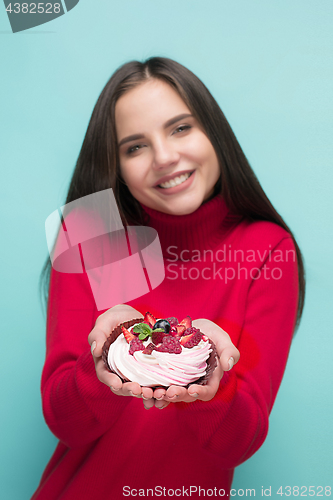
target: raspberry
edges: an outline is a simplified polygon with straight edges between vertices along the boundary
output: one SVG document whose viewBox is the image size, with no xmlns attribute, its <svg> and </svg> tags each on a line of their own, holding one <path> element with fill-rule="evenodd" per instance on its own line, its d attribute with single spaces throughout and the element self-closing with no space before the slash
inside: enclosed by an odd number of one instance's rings
<svg viewBox="0 0 333 500">
<path fill-rule="evenodd" d="M 176 326 L 178 323 L 178 319 L 175 317 L 170 317 L 165 319 L 170 323 L 170 326 Z"/>
<path fill-rule="evenodd" d="M 192 327 L 185 330 L 186 334 L 186 335 L 182 336 L 180 340 L 181 345 L 184 347 L 188 348 L 192 348 L 197 345 L 198 345 L 201 340 L 203 336 L 201 331 L 200 330 L 193 327 Z"/>
<path fill-rule="evenodd" d="M 145 347 L 142 341 L 135 337 L 130 343 L 129 354 L 133 356 L 134 352 L 141 350 L 143 350 Z"/>
<path fill-rule="evenodd" d="M 169 335 L 165 333 L 167 332 L 154 332 L 153 330 L 152 335 L 152 342 L 156 345 L 157 345 L 163 342 L 163 338 L 167 335 Z"/>
<path fill-rule="evenodd" d="M 152 343 L 150 343 L 144 348 L 143 353 L 144 354 L 151 355 L 152 351 L 157 347 Z"/>
<path fill-rule="evenodd" d="M 156 351 L 161 352 L 165 352 L 170 353 L 179 354 L 183 351 L 179 342 L 176 338 L 169 335 L 163 338 L 163 341 L 161 345 L 156 348 Z"/>
</svg>

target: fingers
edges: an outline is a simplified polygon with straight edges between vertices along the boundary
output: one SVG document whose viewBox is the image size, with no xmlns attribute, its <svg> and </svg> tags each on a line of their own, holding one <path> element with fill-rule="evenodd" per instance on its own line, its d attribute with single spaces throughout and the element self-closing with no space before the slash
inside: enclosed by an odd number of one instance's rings
<svg viewBox="0 0 333 500">
<path fill-rule="evenodd" d="M 155 403 L 155 407 L 159 409 L 163 409 L 167 407 L 170 403 L 174 403 L 178 402 L 185 401 L 186 398 L 189 399 L 188 396 L 187 391 L 184 387 L 176 386 L 171 386 L 167 389 L 163 388 L 159 388 L 155 389 L 153 394 Z M 190 398 L 191 400 L 195 400 L 195 398 Z"/>
<path fill-rule="evenodd" d="M 159 388 L 154 391 L 154 398 L 158 401 L 164 401 L 173 402 L 182 401 L 187 394 L 187 390 L 183 387 L 177 386 L 170 386 L 167 390 L 162 388 Z M 160 406 L 159 404 L 158 407 Z"/>
<path fill-rule="evenodd" d="M 133 308 L 124 304 L 120 304 L 109 309 L 99 316 L 96 321 L 95 326 L 88 336 L 88 341 L 91 347 L 92 352 L 95 357 L 100 357 L 102 354 L 102 349 L 106 340 L 114 328 L 119 324 L 131 319 L 143 317 L 141 313 Z"/>
<path fill-rule="evenodd" d="M 142 396 L 144 400 L 148 400 L 153 398 L 153 389 L 150 387 L 143 387 L 141 388 L 142 394 Z"/>
<path fill-rule="evenodd" d="M 192 384 L 188 389 L 188 395 L 193 398 L 197 399 L 202 397 L 204 393 L 204 386 L 199 385 L 195 384 Z"/>
<path fill-rule="evenodd" d="M 124 396 L 129 396 L 141 398 L 142 396 L 141 387 L 138 383 L 132 382 L 127 382 L 122 384 L 121 391 L 121 395 Z M 117 393 L 117 392 L 118 391 L 114 392 Z"/>
<path fill-rule="evenodd" d="M 166 389 L 162 388 L 158 388 L 154 390 L 153 395 L 154 399 L 158 400 L 162 400 L 166 392 Z"/>
<path fill-rule="evenodd" d="M 156 400 L 160 403 L 159 404 L 155 403 L 155 407 L 156 406 L 161 408 L 162 402 L 172 403 L 183 402 L 191 402 L 195 401 L 198 397 L 198 393 L 200 393 L 200 391 L 196 389 L 203 387 L 194 385 L 191 394 L 185 387 L 175 386 L 170 386 L 162 397 Z"/>
<path fill-rule="evenodd" d="M 114 328 L 119 324 L 134 318 L 143 318 L 142 314 L 131 306 L 121 304 L 116 306 L 115 306 L 106 311 L 97 318 L 95 325 L 107 335 L 109 335 Z"/>
<path fill-rule="evenodd" d="M 206 385 L 202 385 L 194 384 L 190 385 L 187 391 L 188 397 L 183 401 L 188 402 L 193 402 L 194 400 L 209 401 L 214 397 L 219 387 L 220 381 L 223 375 L 223 371 L 219 362 L 213 373 L 211 377 Z"/>
<path fill-rule="evenodd" d="M 231 340 L 229 335 L 221 328 L 210 320 L 203 319 L 193 320 L 192 324 L 203 331 L 215 344 L 220 361 L 223 371 L 228 371 L 238 362 L 240 358 L 240 354 L 238 349 L 234 345 Z"/>
<path fill-rule="evenodd" d="M 158 409 L 162 409 L 168 406 L 169 404 L 169 402 L 165 400 L 166 389 L 164 388 L 156 388 L 153 393 L 154 400 L 153 398 L 152 402 L 153 400 L 153 404 L 149 406 L 151 407 L 154 406 Z"/>
<path fill-rule="evenodd" d="M 222 369 L 219 365 L 213 374 L 210 380 L 210 383 L 205 386 L 193 384 L 187 389 L 185 387 L 175 386 L 171 386 L 166 390 L 162 388 L 156 388 L 153 394 L 154 400 L 144 401 L 144 406 L 148 409 L 152 407 L 155 401 L 155 407 L 159 409 L 164 409 L 171 403 L 183 402 L 190 403 L 195 401 L 198 399 L 204 401 L 208 401 L 213 398 L 219 386 L 219 382 L 223 373 Z"/>
<path fill-rule="evenodd" d="M 155 400 L 155 407 L 158 409 L 163 409 L 167 407 L 170 403 L 170 402 L 162 400 L 163 401 L 159 401 Z"/>
<path fill-rule="evenodd" d="M 158 409 L 162 409 L 169 405 L 169 402 L 165 400 L 166 389 L 164 388 L 157 388 L 153 390 L 152 388 L 147 387 L 143 387 L 142 390 L 143 398 L 143 402 L 145 409 L 149 409 L 155 406 Z"/>
<path fill-rule="evenodd" d="M 165 403 L 172 403 L 183 402 L 190 403 L 197 400 L 208 401 L 214 397 L 219 387 L 219 384 L 223 374 L 223 372 L 220 362 L 218 364 L 206 386 L 195 384 L 190 385 L 188 389 L 180 386 L 171 386 L 166 390 L 162 388 L 158 388 L 154 390 L 155 407 L 162 408 L 166 406 Z"/>
<path fill-rule="evenodd" d="M 192 399 L 194 398 L 203 401 L 210 401 L 215 395 L 219 387 L 219 383 L 221 379 L 223 373 L 221 368 L 219 365 L 214 371 L 211 377 L 206 385 L 202 385 L 192 384 L 188 389 L 188 394 Z M 188 401 L 191 402 L 191 399 Z"/>
<path fill-rule="evenodd" d="M 112 387 L 115 391 L 119 391 L 122 387 L 122 382 L 120 378 L 115 374 L 110 372 L 106 367 L 104 363 L 101 359 L 97 359 L 99 360 L 95 360 L 95 366 L 97 378 L 103 383 L 109 387 Z"/>
<path fill-rule="evenodd" d="M 143 400 L 143 404 L 145 409 L 149 410 L 150 408 L 154 407 L 155 403 L 155 399 L 153 398 L 152 398 L 145 400 L 144 398 Z"/>
<path fill-rule="evenodd" d="M 174 402 L 182 400 L 187 394 L 187 389 L 183 387 L 177 386 L 170 386 L 167 390 L 165 395 L 164 397 L 167 401 Z"/>
<path fill-rule="evenodd" d="M 231 345 L 225 348 L 222 352 L 220 356 L 220 361 L 223 371 L 227 371 L 231 370 L 234 365 L 238 362 L 240 358 L 240 354 L 238 350 L 235 346 L 231 344 Z"/>
<path fill-rule="evenodd" d="M 91 351 L 94 357 L 101 357 L 102 353 L 102 349 L 108 335 L 104 333 L 104 332 L 99 326 L 95 326 L 88 336 L 88 341 L 91 347 Z"/>
<path fill-rule="evenodd" d="M 158 409 L 162 409 L 169 405 L 169 402 L 165 400 L 165 397 L 166 389 L 162 388 L 156 388 L 154 391 L 152 388 L 146 387 L 142 387 L 143 403 L 145 409 L 149 409 L 155 406 Z"/>
</svg>

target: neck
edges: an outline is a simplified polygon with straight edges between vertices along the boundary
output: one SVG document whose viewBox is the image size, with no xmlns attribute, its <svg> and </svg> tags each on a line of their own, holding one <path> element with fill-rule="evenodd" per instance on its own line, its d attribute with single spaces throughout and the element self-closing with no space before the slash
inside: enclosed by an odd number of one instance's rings
<svg viewBox="0 0 333 500">
<path fill-rule="evenodd" d="M 172 246 L 176 246 L 179 251 L 186 250 L 213 248 L 217 242 L 221 242 L 221 239 L 235 222 L 235 218 L 230 213 L 223 198 L 219 194 L 199 207 L 195 212 L 185 215 L 173 215 L 160 212 L 142 205 L 143 210 L 148 214 L 149 218 L 148 225 L 157 230 L 160 240 L 164 255 L 168 247 Z"/>
</svg>

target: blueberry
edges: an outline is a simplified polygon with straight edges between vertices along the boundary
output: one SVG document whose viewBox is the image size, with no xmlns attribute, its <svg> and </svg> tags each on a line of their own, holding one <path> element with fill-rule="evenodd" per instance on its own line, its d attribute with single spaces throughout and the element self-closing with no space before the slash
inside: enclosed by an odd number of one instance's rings
<svg viewBox="0 0 333 500">
<path fill-rule="evenodd" d="M 163 319 L 161 319 L 156 322 L 153 327 L 153 330 L 158 328 L 162 328 L 167 333 L 169 333 L 170 329 L 170 324 L 167 320 Z"/>
</svg>

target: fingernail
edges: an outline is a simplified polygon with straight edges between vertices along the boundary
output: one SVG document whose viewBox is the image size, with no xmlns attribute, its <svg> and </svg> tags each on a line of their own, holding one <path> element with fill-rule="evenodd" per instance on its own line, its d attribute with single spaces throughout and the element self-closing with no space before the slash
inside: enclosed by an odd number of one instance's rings
<svg viewBox="0 0 333 500">
<path fill-rule="evenodd" d="M 230 357 L 228 361 L 228 366 L 229 366 L 228 370 L 231 370 L 234 364 L 234 358 L 232 357 Z"/>
<path fill-rule="evenodd" d="M 94 341 L 91 346 L 91 352 L 92 356 L 95 349 L 97 344 L 96 341 Z"/>
<path fill-rule="evenodd" d="M 177 394 L 171 397 L 169 397 L 169 399 L 173 399 L 178 398 L 178 395 Z"/>
<path fill-rule="evenodd" d="M 158 398 L 154 398 L 157 400 L 158 400 L 158 401 L 163 399 L 164 397 L 164 395 Z"/>
<path fill-rule="evenodd" d="M 141 394 L 135 394 L 131 391 L 128 392 L 134 397 L 141 398 Z"/>
<path fill-rule="evenodd" d="M 112 386 L 110 386 L 110 388 L 112 391 L 116 391 L 116 392 L 120 390 L 118 389 L 117 389 Z"/>
<path fill-rule="evenodd" d="M 200 395 L 197 393 L 190 393 L 188 394 L 192 397 L 197 397 Z"/>
<path fill-rule="evenodd" d="M 147 398 L 142 395 L 142 399 L 144 400 L 148 400 L 150 398 Z"/>
</svg>

